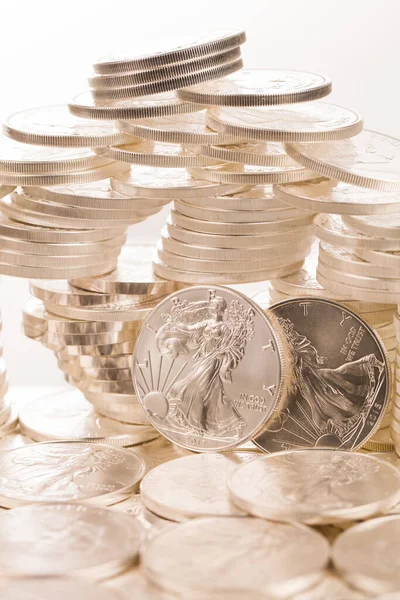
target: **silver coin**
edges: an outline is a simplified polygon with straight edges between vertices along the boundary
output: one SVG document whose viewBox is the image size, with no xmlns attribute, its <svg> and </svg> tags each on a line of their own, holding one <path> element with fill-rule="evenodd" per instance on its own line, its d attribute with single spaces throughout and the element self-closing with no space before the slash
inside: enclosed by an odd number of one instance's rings
<svg viewBox="0 0 400 600">
<path fill-rule="evenodd" d="M 131 425 L 103 417 L 95 412 L 94 408 L 77 389 L 69 391 L 55 393 L 32 401 L 21 411 L 19 420 L 22 433 L 36 441 L 70 440 L 71 441 L 100 442 L 116 446 L 129 446 L 147 441 L 157 435 L 155 431 L 150 426 Z"/>
<path fill-rule="evenodd" d="M 95 391 L 94 393 L 87 389 L 82 391 L 87 400 L 93 405 L 97 412 L 106 417 L 125 423 L 137 425 L 149 425 L 149 420 L 139 401 L 134 394 L 111 393 Z"/>
<path fill-rule="evenodd" d="M 361 215 L 367 215 L 398 212 L 400 208 L 400 196 L 398 192 L 388 192 L 384 194 L 380 191 L 368 189 L 322 177 L 305 182 L 278 184 L 274 187 L 277 198 L 296 207 L 321 213 Z"/>
<path fill-rule="evenodd" d="M 148 473 L 142 481 L 140 489 L 141 500 L 147 508 L 161 517 L 175 521 L 183 521 L 189 518 L 195 518 L 211 516 L 229 516 L 244 515 L 243 511 L 239 509 L 228 499 L 227 480 L 238 465 L 254 458 L 254 453 L 236 452 L 223 454 L 209 453 L 175 459 L 154 468 Z"/>
<path fill-rule="evenodd" d="M 223 144 L 234 143 L 238 139 L 225 135 L 214 132 L 206 126 L 206 114 L 204 110 L 199 111 L 187 114 L 177 115 L 173 115 L 151 119 L 143 119 L 136 121 L 120 121 L 118 124 L 119 128 L 125 133 L 144 139 L 162 142 L 182 144 Z"/>
<path fill-rule="evenodd" d="M 363 122 L 360 116 L 356 112 L 339 106 L 316 102 L 310 102 L 297 105 L 275 106 L 252 108 L 215 108 L 207 111 L 207 125 L 212 129 L 218 132 L 250 140 L 284 142 L 316 142 L 322 140 L 341 140 L 355 135 L 361 131 Z M 296 160 L 293 155 L 288 152 L 290 156 Z M 319 172 L 315 169 L 310 169 Z"/>
<path fill-rule="evenodd" d="M 99 277 L 72 280 L 71 284 L 82 289 L 94 292 L 109 294 L 117 294 L 143 296 L 161 296 L 172 292 L 176 290 L 176 284 L 155 277 L 152 271 L 151 262 L 155 249 L 153 246 L 131 246 L 127 245 L 122 251 L 118 260 L 116 269 L 111 272 Z"/>
<path fill-rule="evenodd" d="M 334 144 L 324 142 L 315 144 L 288 144 L 286 148 L 287 153 L 296 161 L 324 176 L 355 185 L 371 189 L 393 192 L 400 191 L 400 140 L 374 131 L 364 130 L 351 140 L 338 141 Z"/>
<path fill-rule="evenodd" d="M 75 118 L 68 110 L 67 105 L 53 105 L 26 110 L 15 114 L 8 118 L 4 126 L 4 133 L 14 140 L 28 144 L 63 147 L 79 147 L 88 148 L 101 147 L 107 145 L 128 143 L 130 136 L 122 133 L 118 130 L 114 123 L 106 121 L 102 122 Z"/>
<path fill-rule="evenodd" d="M 144 573 L 151 581 L 172 592 L 186 594 L 196 591 L 200 593 L 218 593 L 225 589 L 269 592 L 274 596 L 286 597 L 309 587 L 316 583 L 322 575 L 322 571 L 329 559 L 329 543 L 322 535 L 302 525 L 273 523 L 259 519 L 238 517 L 196 519 L 161 532 L 149 541 L 143 553 L 142 564 Z"/>
<path fill-rule="evenodd" d="M 122 120 L 141 119 L 166 116 L 169 115 L 178 115 L 195 112 L 204 108 L 198 105 L 182 101 L 177 96 L 175 92 L 167 92 L 160 94 L 133 99 L 116 101 L 117 102 L 99 102 L 94 100 L 90 92 L 83 92 L 75 97 L 68 105 L 71 114 L 83 118 L 105 120 Z"/>
<path fill-rule="evenodd" d="M 256 442 L 264 451 L 272 452 L 291 449 L 313 447 L 354 450 L 362 446 L 378 427 L 386 409 L 391 391 L 389 367 L 384 346 L 374 330 L 358 315 L 345 306 L 327 299 L 305 297 L 286 300 L 275 305 L 270 310 L 281 326 L 285 336 L 291 364 L 292 380 L 287 390 L 286 407 L 276 415 L 275 421 L 257 437 Z"/>
<path fill-rule="evenodd" d="M 336 450 L 300 450 L 296 449 L 269 455 L 238 467 L 231 475 L 228 483 L 231 500 L 241 509 L 251 514 L 274 521 L 293 522 L 301 522 L 309 524 L 333 524 L 341 521 L 367 519 L 384 511 L 400 501 L 400 472 L 389 463 L 380 461 L 369 455 Z"/>
<path fill-rule="evenodd" d="M 350 528 L 338 537 L 333 546 L 332 558 L 336 568 L 350 584 L 370 594 L 380 594 L 399 590 L 400 580 L 397 564 L 400 541 L 400 515 L 394 515 L 368 521 Z"/>
<path fill-rule="evenodd" d="M 158 66 L 152 69 L 104 74 L 96 74 L 90 77 L 88 81 L 90 88 L 95 89 L 104 89 L 137 86 L 143 84 L 162 82 L 166 82 L 174 78 L 192 74 L 218 66 L 225 65 L 241 58 L 241 50 L 239 46 L 235 46 L 224 51 L 186 61 L 163 66 Z"/>
<path fill-rule="evenodd" d="M 48 503 L 44 505 L 23 507 L 0 514 L 0 541 L 3 551 L 0 560 L 0 571 L 2 576 L 15 577 L 37 576 L 42 577 L 70 576 L 94 580 L 102 580 L 117 574 L 135 563 L 144 537 L 142 525 L 132 517 L 107 510 L 77 504 L 59 503 Z"/>
<path fill-rule="evenodd" d="M 268 420 L 279 405 L 285 378 L 284 360 L 279 340 L 269 320 L 255 304 L 240 294 L 226 288 L 198 286 L 178 292 L 161 301 L 144 323 L 137 339 L 132 366 L 134 383 L 137 395 L 153 425 L 166 437 L 177 444 L 196 451 L 206 451 L 228 449 L 250 439 Z"/>
<path fill-rule="evenodd" d="M 197 40 L 190 39 L 185 36 L 178 45 L 175 38 L 168 42 L 164 38 L 162 43 L 153 41 L 132 51 L 132 49 L 115 54 L 102 57 L 93 65 L 95 72 L 101 74 L 129 72 L 151 69 L 166 65 L 189 61 L 199 57 L 217 54 L 229 48 L 235 47 L 244 43 L 246 39 L 245 31 L 235 30 L 227 30 L 203 37 Z"/>
<path fill-rule="evenodd" d="M 212 82 L 201 83 L 178 91 L 178 96 L 185 100 L 208 106 L 231 106 L 235 107 L 252 106 L 267 106 L 289 104 L 319 99 L 329 94 L 331 90 L 331 80 L 323 75 L 298 71 L 267 69 L 245 69 L 234 75 Z"/>
<path fill-rule="evenodd" d="M 347 584 L 347 582 L 334 573 L 328 571 L 317 585 L 311 589 L 294 596 L 292 600 L 370 600 L 370 595 L 365 595 Z M 387 598 L 387 600 L 400 600 L 397 598 Z M 386 598 L 380 597 L 376 600 L 386 600 Z M 341 533 L 341 529 L 336 529 L 336 533 Z M 324 527 L 324 534 L 326 530 Z"/>
<path fill-rule="evenodd" d="M 0 584 L 0 594 L 3 600 L 54 600 L 55 597 L 59 600 L 69 600 L 72 598 L 79 600 L 121 600 L 120 595 L 111 589 L 94 585 L 77 580 L 62 578 L 43 578 L 39 577 L 35 578 L 28 577 L 23 579 L 8 580 L 8 581 Z"/>
<path fill-rule="evenodd" d="M 137 489 L 140 480 L 144 473 L 144 462 L 129 451 L 104 444 L 77 442 L 43 442 L 25 446 L 3 453 L 0 457 L 0 505 L 8 508 L 43 502 L 66 501 L 85 502 L 106 505 L 123 499 Z"/>
</svg>

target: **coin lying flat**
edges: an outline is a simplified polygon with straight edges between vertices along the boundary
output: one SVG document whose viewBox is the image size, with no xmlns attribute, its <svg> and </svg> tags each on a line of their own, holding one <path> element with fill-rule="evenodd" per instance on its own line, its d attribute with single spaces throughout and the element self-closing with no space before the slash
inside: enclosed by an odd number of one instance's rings
<svg viewBox="0 0 400 600">
<path fill-rule="evenodd" d="M 234 143 L 238 138 L 214 132 L 206 126 L 206 113 L 203 109 L 198 111 L 191 113 L 179 115 L 173 115 L 155 118 L 143 119 L 136 121 L 121 121 L 117 124 L 121 131 L 127 134 L 141 138 L 160 142 L 176 144 L 223 144 Z"/>
<path fill-rule="evenodd" d="M 326 524 L 344 521 L 369 518 L 396 504 L 400 498 L 400 472 L 390 464 L 376 459 L 372 456 L 335 450 L 296 450 L 269 455 L 238 467 L 231 475 L 228 483 L 231 499 L 239 508 L 256 516 L 276 521 L 293 522 L 301 522 L 311 524 Z"/>
<path fill-rule="evenodd" d="M 383 251 L 400 250 L 400 239 L 381 238 L 367 235 L 358 232 L 344 224 L 342 218 L 337 215 L 328 215 L 320 214 L 315 217 L 314 222 L 314 233 L 320 239 L 330 244 L 342 247 L 354 249 L 365 249 Z"/>
<path fill-rule="evenodd" d="M 57 597 L 60 600 L 69 600 L 73 598 L 89 600 L 121 600 L 119 594 L 111 589 L 97 586 L 77 580 L 61 578 L 56 579 L 48 578 L 29 578 L 10 580 L 3 584 L 0 584 L 0 592 L 3 600 L 44 600 L 52 600 Z"/>
<path fill-rule="evenodd" d="M 22 144 L 6 137 L 2 137 L 0 145 L 0 170 L 3 180 L 3 174 L 30 175 L 67 173 L 70 171 L 79 171 L 106 166 L 111 161 L 96 155 L 96 153 L 88 148 L 49 148 L 32 146 L 27 144 Z"/>
<path fill-rule="evenodd" d="M 313 177 L 314 173 L 297 165 L 267 166 L 243 165 L 228 163 L 220 163 L 220 164 L 209 166 L 193 166 L 188 167 L 188 172 L 197 179 L 205 180 L 223 183 L 235 183 L 253 185 L 273 183 L 283 183 L 289 181 L 301 181 Z"/>
<path fill-rule="evenodd" d="M 107 505 L 124 498 L 136 490 L 144 471 L 144 462 L 129 451 L 104 444 L 96 444 L 81 442 L 65 442 L 61 441 L 28 445 L 5 453 L 0 458 L 0 480 L 1 484 L 0 505 L 8 508 L 41 502 L 62 501 L 86 502 Z"/>
<path fill-rule="evenodd" d="M 96 155 L 96 160 L 109 161 L 101 166 L 91 168 L 51 173 L 25 173 L 4 171 L 0 172 L 0 183 L 5 185 L 18 186 L 43 186 L 62 185 L 80 183 L 86 183 L 108 178 L 117 175 L 126 170 L 126 165 L 120 163 L 110 162 L 110 159 L 104 159 Z M 71 152 L 71 150 L 58 148 L 58 152 L 67 151 Z M 87 150 L 77 148 L 74 152 L 81 151 Z M 50 150 L 49 148 L 43 147 L 42 150 Z"/>
<path fill-rule="evenodd" d="M 101 580 L 115 575 L 136 563 L 139 549 L 144 537 L 143 529 L 138 521 L 130 516 L 106 510 L 79 504 L 57 503 L 49 503 L 45 505 L 28 506 L 5 512 L 0 514 L 0 540 L 4 551 L 0 559 L 0 570 L 3 576 L 14 577 L 38 576 L 43 577 L 70 576 L 95 580 Z M 12 454 L 17 451 L 12 451 L 7 454 Z"/>
<path fill-rule="evenodd" d="M 354 450 L 362 446 L 377 429 L 384 414 L 391 392 L 389 367 L 384 346 L 375 331 L 358 315 L 345 306 L 327 299 L 308 297 L 290 299 L 276 304 L 270 310 L 281 326 L 287 342 L 292 368 L 292 383 L 287 390 L 286 407 L 280 411 L 273 424 L 261 433 L 255 441 L 265 451 L 272 452 L 290 449 L 313 447 Z M 324 323 L 323 327 L 315 327 L 315 323 Z"/>
<path fill-rule="evenodd" d="M 268 69 L 246 69 L 237 74 L 213 82 L 203 83 L 178 91 L 178 95 L 181 99 L 203 105 L 219 106 L 266 106 L 288 104 L 319 99 L 329 94 L 331 90 L 331 80 L 325 76 L 306 72 Z"/>
<path fill-rule="evenodd" d="M 393 192 L 400 191 L 400 141 L 389 136 L 374 131 L 364 130 L 353 139 L 338 142 L 334 144 L 315 144 L 287 145 L 286 150 L 291 157 L 301 164 L 325 176 L 355 185 L 371 189 Z"/>
<path fill-rule="evenodd" d="M 162 278 L 187 284 L 210 284 L 225 285 L 251 283 L 268 280 L 294 272 L 300 269 L 302 265 L 302 261 L 294 264 L 276 267 L 265 270 L 231 273 L 216 273 L 188 271 L 171 267 L 163 262 L 158 258 L 153 258 L 153 269 L 155 274 Z"/>
<path fill-rule="evenodd" d="M 395 515 L 371 520 L 353 527 L 346 531 L 338 537 L 333 546 L 333 557 L 334 565 L 349 582 L 357 588 L 370 593 L 380 594 L 385 592 L 398 591 L 400 583 L 397 562 L 400 540 L 400 515 Z"/>
<path fill-rule="evenodd" d="M 92 89 L 91 92 L 94 99 L 97 100 L 115 101 L 116 100 L 132 98 L 161 93 L 180 89 L 197 83 L 221 78 L 241 69 L 244 61 L 240 58 L 226 63 L 211 67 L 191 73 L 164 80 L 141 84 L 142 85 L 130 85 L 126 87 L 120 87 L 101 89 Z"/>
<path fill-rule="evenodd" d="M 131 164 L 165 168 L 183 168 L 214 164 L 216 160 L 199 155 L 192 151 L 184 148 L 180 144 L 163 143 L 140 140 L 132 143 L 116 146 L 110 146 L 97 150 L 97 153 L 110 159 Z M 300 167 L 300 170 L 305 170 Z"/>
<path fill-rule="evenodd" d="M 116 420 L 125 423 L 137 425 L 148 425 L 149 421 L 142 407 L 135 394 L 127 394 L 111 392 L 92 392 L 89 390 L 83 390 L 85 397 L 94 407 L 97 412 L 108 418 Z"/>
<path fill-rule="evenodd" d="M 68 107 L 64 105 L 53 105 L 26 110 L 15 114 L 8 118 L 4 127 L 4 134 L 21 143 L 48 146 L 93 148 L 107 145 L 128 143 L 130 136 L 120 132 L 114 124 L 106 121 L 94 123 L 90 120 L 77 119 L 68 111 Z"/>
<path fill-rule="evenodd" d="M 49 395 L 31 402 L 21 411 L 19 420 L 22 433 L 36 441 L 70 440 L 71 441 L 100 442 L 116 446 L 129 446 L 144 442 L 154 438 L 157 434 L 152 427 L 145 426 L 124 424 L 114 420 L 103 417 L 95 412 L 94 407 L 85 399 L 79 390 L 70 390 Z"/>
<path fill-rule="evenodd" d="M 302 525 L 283 524 L 273 523 L 259 519 L 236 517 L 196 519 L 161 532 L 149 541 L 143 553 L 143 569 L 145 574 L 151 581 L 172 592 L 190 594 L 192 590 L 204 594 L 212 591 L 218 593 L 225 589 L 270 592 L 282 596 L 295 593 L 312 586 L 320 577 L 329 557 L 329 545 L 322 535 Z M 264 567 L 259 569 L 259 561 L 254 559 L 256 555 Z M 172 567 L 175 563 L 180 565 L 179 571 Z"/>
<path fill-rule="evenodd" d="M 400 268 L 400 253 L 395 251 L 386 251 L 388 252 L 374 250 L 370 250 L 366 248 L 362 249 L 357 249 L 353 252 L 362 259 L 376 265 L 387 267 Z"/>
<path fill-rule="evenodd" d="M 34 280 L 30 282 L 30 293 L 37 298 L 41 300 L 58 306 L 77 307 L 86 307 L 86 306 L 106 304 L 120 301 L 133 300 L 126 296 L 115 294 L 103 294 L 99 292 L 90 292 L 76 287 L 64 280 Z"/>
<path fill-rule="evenodd" d="M 316 102 L 311 102 L 292 106 L 277 106 L 253 108 L 216 108 L 207 111 L 207 125 L 212 129 L 221 133 L 252 140 L 283 142 L 299 142 L 329 140 L 341 140 L 355 135 L 362 130 L 362 119 L 358 114 L 351 110 L 339 106 Z M 306 167 L 318 172 L 314 167 Z M 294 159 L 293 153 L 288 153 Z"/>
<path fill-rule="evenodd" d="M 195 40 L 186 38 L 176 45 L 176 38 L 169 43 L 164 40 L 162 44 L 158 43 L 152 43 L 134 50 L 122 52 L 118 55 L 101 57 L 93 66 L 95 72 L 102 74 L 130 72 L 155 68 L 171 64 L 193 60 L 197 57 L 201 57 L 216 54 L 245 43 L 246 37 L 245 32 L 238 30 L 227 30 Z"/>
<path fill-rule="evenodd" d="M 117 294 L 141 296 L 161 296 L 175 291 L 176 286 L 173 282 L 163 281 L 154 276 L 152 272 L 150 262 L 155 250 L 154 247 L 150 246 L 126 246 L 121 253 L 115 270 L 100 277 L 71 280 L 71 284 L 79 288 L 90 291 L 107 294 Z"/>
<path fill-rule="evenodd" d="M 343 270 L 350 275 L 356 275 L 374 278 L 395 278 L 400 277 L 400 268 L 388 266 L 381 266 L 375 265 L 363 260 L 349 250 L 321 242 L 320 245 L 319 260 L 325 264 L 339 270 Z"/>
<path fill-rule="evenodd" d="M 343 219 L 344 224 L 362 234 L 366 235 L 389 238 L 400 240 L 400 213 L 386 215 L 360 216 L 346 215 Z"/>
<path fill-rule="evenodd" d="M 143 200 L 122 194 L 112 189 L 109 179 L 94 182 L 79 184 L 72 184 L 64 186 L 32 187 L 22 190 L 34 198 L 63 205 L 75 206 L 83 208 L 98 209 L 130 210 L 152 208 L 162 206 L 155 200 Z"/>
<path fill-rule="evenodd" d="M 224 51 L 210 55 L 199 57 L 189 61 L 176 63 L 145 70 L 141 70 L 118 73 L 102 74 L 96 74 L 90 77 L 88 81 L 91 89 L 103 89 L 127 87 L 160 82 L 165 82 L 178 77 L 182 77 L 194 73 L 230 63 L 241 58 L 241 51 L 239 45 Z"/>
<path fill-rule="evenodd" d="M 380 191 L 373 190 L 321 177 L 304 182 L 277 184 L 274 189 L 277 198 L 288 204 L 303 209 L 323 213 L 329 213 L 345 215 L 370 215 L 384 213 L 384 214 L 398 212 L 400 208 L 400 194 L 396 192 L 388 192 L 384 194 Z"/>
<path fill-rule="evenodd" d="M 114 590 L 124 598 L 132 595 L 132 591 L 133 589 L 138 600 L 171 600 L 170 596 L 152 584 L 145 578 L 140 569 L 136 568 L 128 571 L 116 577 L 105 582 L 104 588 Z M 121 600 L 120 596 L 117 597 Z M 255 600 L 259 600 L 257 597 Z"/>
<path fill-rule="evenodd" d="M 396 278 L 389 278 L 358 275 L 350 273 L 345 273 L 328 265 L 320 258 L 318 265 L 318 273 L 322 275 L 325 279 L 329 277 L 334 285 L 336 281 L 337 283 L 347 285 L 353 285 L 360 290 L 365 289 L 372 291 L 377 291 L 386 292 L 394 294 L 400 292 L 400 281 Z M 384 298 L 389 301 L 391 299 L 395 302 L 395 297 L 389 295 Z M 362 260 L 358 261 L 362 264 Z"/>
<path fill-rule="evenodd" d="M 236 452 L 223 454 L 209 453 L 183 457 L 170 461 L 152 469 L 142 481 L 140 490 L 141 500 L 147 508 L 161 517 L 175 521 L 183 521 L 189 518 L 195 518 L 211 516 L 232 516 L 245 514 L 229 501 L 227 487 L 227 480 L 234 469 L 241 463 L 254 458 L 254 453 Z"/>
<path fill-rule="evenodd" d="M 258 307 L 239 293 L 224 288 L 199 286 L 175 293 L 159 303 L 144 323 L 137 339 L 132 366 L 136 393 L 152 424 L 168 439 L 186 448 L 197 451 L 221 450 L 236 446 L 252 437 L 266 422 L 280 402 L 284 380 L 285 369 L 279 341 L 272 328 L 270 321 Z"/>
<path fill-rule="evenodd" d="M 121 330 L 125 326 L 136 330 L 141 326 L 139 322 L 145 319 L 151 311 L 153 307 L 157 302 L 159 298 L 155 297 L 155 301 L 146 303 L 142 305 L 136 302 L 132 303 L 128 301 L 105 304 L 94 305 L 82 308 L 78 307 L 70 307 L 55 305 L 49 302 L 45 301 L 45 307 L 47 311 L 63 316 L 64 318 L 81 320 L 95 321 L 103 323 L 103 327 L 108 327 L 108 330 L 116 328 Z"/>
<path fill-rule="evenodd" d="M 167 92 L 160 94 L 115 102 L 99 102 L 94 100 L 90 92 L 83 92 L 75 97 L 68 105 L 71 114 L 83 118 L 105 120 L 119 120 L 141 119 L 157 117 L 161 117 L 169 115 L 179 115 L 202 110 L 201 106 L 183 101 L 178 98 L 175 92 Z"/>
<path fill-rule="evenodd" d="M 102 229 L 87 229 L 81 230 L 74 228 L 69 229 L 54 227 L 48 227 L 14 221 L 0 214 L 0 234 L 6 237 L 34 242 L 51 244 L 66 243 L 79 243 L 104 241 L 113 237 L 118 237 L 125 234 L 126 228 L 119 226 L 112 226 Z"/>
<path fill-rule="evenodd" d="M 298 242 L 311 236 L 312 234 L 312 229 L 310 225 L 301 226 L 297 228 L 264 234 L 256 235 L 244 235 L 216 234 L 189 230 L 180 225 L 173 223 L 172 214 L 167 219 L 167 229 L 169 236 L 173 239 L 186 244 L 191 244 L 199 246 L 206 246 L 212 248 L 237 248 L 258 247 L 280 245 L 283 243 Z M 180 215 L 176 212 L 173 216 L 176 221 L 180 219 Z"/>
<path fill-rule="evenodd" d="M 282 144 L 275 142 L 245 142 L 233 143 L 225 142 L 226 145 L 215 145 L 218 144 L 224 144 L 224 142 L 218 142 L 211 140 L 211 144 L 194 145 L 194 143 L 186 146 L 191 150 L 201 155 L 220 161 L 231 163 L 240 163 L 245 165 L 268 166 L 283 166 L 296 164 L 285 152 Z M 216 136 L 223 136 L 224 134 L 215 133 Z"/>
<path fill-rule="evenodd" d="M 237 184 L 224 184 L 211 182 L 192 178 L 185 169 L 175 169 L 134 166 L 131 170 L 111 179 L 111 185 L 113 189 L 125 194 L 149 198 L 165 198 L 166 203 L 177 198 L 205 196 L 235 192 L 243 190 L 243 185 Z"/>
</svg>

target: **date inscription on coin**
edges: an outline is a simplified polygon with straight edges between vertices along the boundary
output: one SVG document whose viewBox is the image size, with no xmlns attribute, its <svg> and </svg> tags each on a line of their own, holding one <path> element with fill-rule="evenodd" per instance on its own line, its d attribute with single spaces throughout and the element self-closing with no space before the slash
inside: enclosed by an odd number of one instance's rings
<svg viewBox="0 0 400 600">
<path fill-rule="evenodd" d="M 295 298 L 277 303 L 270 309 L 277 319 L 286 337 L 291 375 L 286 405 L 275 420 L 257 439 L 257 444 L 268 452 L 310 447 L 331 448 L 346 450 L 355 450 L 364 444 L 377 428 L 385 411 L 390 391 L 390 375 L 384 348 L 376 334 L 362 318 L 345 307 L 332 301 L 318 298 Z"/>
</svg>

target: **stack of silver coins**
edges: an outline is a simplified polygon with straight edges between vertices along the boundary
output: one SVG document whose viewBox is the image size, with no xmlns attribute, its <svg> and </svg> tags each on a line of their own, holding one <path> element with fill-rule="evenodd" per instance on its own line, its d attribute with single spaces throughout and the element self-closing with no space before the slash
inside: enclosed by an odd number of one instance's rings
<svg viewBox="0 0 400 600">
<path fill-rule="evenodd" d="M 152 274 L 150 261 L 155 249 L 150 246 L 127 246 L 122 249 L 116 270 L 104 275 L 66 281 L 31 281 L 31 296 L 23 310 L 24 333 L 30 338 L 40 342 L 55 353 L 59 366 L 64 373 L 67 381 L 82 391 L 98 412 L 108 417 L 131 424 L 146 424 L 147 419 L 136 398 L 131 377 L 131 357 L 136 338 L 144 319 L 161 298 L 176 289 L 176 283 L 158 280 Z"/>
<path fill-rule="evenodd" d="M 176 199 L 158 249 L 158 257 L 154 264 L 155 271 L 159 276 L 189 283 L 223 283 L 232 284 L 265 280 L 290 274 L 300 268 L 310 249 L 312 237 L 310 228 L 315 211 L 291 207 L 277 197 L 273 184 L 310 180 L 316 172 L 297 163 L 286 153 L 282 142 L 299 141 L 337 140 L 356 135 L 362 128 L 362 119 L 351 110 L 315 101 L 329 94 L 331 87 L 330 79 L 322 75 L 303 72 L 248 69 L 215 82 L 200 83 L 177 92 L 180 99 L 208 109 L 192 118 L 186 117 L 179 123 L 177 117 L 150 119 L 134 124 L 120 124 L 121 130 L 148 139 L 179 141 L 189 151 L 200 157 L 216 161 L 211 165 L 188 166 L 187 170 L 194 180 L 225 186 L 242 185 L 242 189 L 232 193 L 223 188 L 202 197 L 188 197 Z"/>
</svg>

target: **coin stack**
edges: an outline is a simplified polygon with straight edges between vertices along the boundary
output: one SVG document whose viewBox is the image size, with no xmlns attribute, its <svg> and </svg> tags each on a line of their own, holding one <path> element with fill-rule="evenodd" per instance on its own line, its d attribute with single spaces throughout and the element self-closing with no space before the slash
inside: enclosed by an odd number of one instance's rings
<svg viewBox="0 0 400 600">
<path fill-rule="evenodd" d="M 176 199 L 158 248 L 158 256 L 153 269 L 159 276 L 188 283 L 222 283 L 232 284 L 267 280 L 297 271 L 309 252 L 312 239 L 310 227 L 315 211 L 291 207 L 276 196 L 271 184 L 308 180 L 316 175 L 312 170 L 300 165 L 285 152 L 282 142 L 345 138 L 358 134 L 362 127 L 362 119 L 351 110 L 314 101 L 329 94 L 332 82 L 324 76 L 301 72 L 266 70 L 244 70 L 217 81 L 200 83 L 178 91 L 180 99 L 208 108 L 205 114 L 197 113 L 194 117 L 186 116 L 182 119 L 166 117 L 120 124 L 121 131 L 149 140 L 174 140 L 199 157 L 215 160 L 215 164 L 191 166 L 186 168 L 193 179 L 218 185 L 241 185 L 245 188 L 233 194 L 222 189 L 209 196 Z"/>
<path fill-rule="evenodd" d="M 136 399 L 130 371 L 131 356 L 137 335 L 144 319 L 161 298 L 176 288 L 176 283 L 158 280 L 152 275 L 151 257 L 154 252 L 153 246 L 125 246 L 122 251 L 116 270 L 104 275 L 66 281 L 31 281 L 32 297 L 27 301 L 23 313 L 24 333 L 32 339 L 39 341 L 54 352 L 67 381 L 82 391 L 89 402 L 103 415 L 126 423 L 145 424 L 147 419 Z"/>
</svg>

